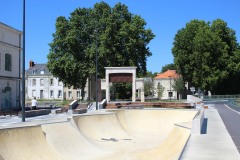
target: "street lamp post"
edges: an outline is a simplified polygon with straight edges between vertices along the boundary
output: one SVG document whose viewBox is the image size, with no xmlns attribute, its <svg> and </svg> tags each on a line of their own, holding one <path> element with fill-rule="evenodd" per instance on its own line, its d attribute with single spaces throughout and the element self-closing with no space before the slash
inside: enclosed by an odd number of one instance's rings
<svg viewBox="0 0 240 160">
<path fill-rule="evenodd" d="M 172 94 L 171 87 L 171 76 L 169 76 L 170 80 L 170 93 L 169 91 L 170 103 L 171 101 Z"/>
<path fill-rule="evenodd" d="M 97 32 L 95 29 L 96 43 L 96 110 L 100 109 L 98 107 L 98 49 L 97 36 Z"/>
<path fill-rule="evenodd" d="M 22 106 L 21 104 L 22 108 L 22 122 L 25 122 L 25 0 L 23 0 L 23 47 L 22 62 L 22 94 L 21 92 L 22 96 Z"/>
</svg>

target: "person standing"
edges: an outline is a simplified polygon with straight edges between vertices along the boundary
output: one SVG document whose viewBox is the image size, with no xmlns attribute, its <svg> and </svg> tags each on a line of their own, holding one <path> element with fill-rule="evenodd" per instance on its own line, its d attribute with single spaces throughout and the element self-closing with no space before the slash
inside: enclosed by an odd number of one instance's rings
<svg viewBox="0 0 240 160">
<path fill-rule="evenodd" d="M 31 106 L 32 110 L 36 110 L 38 106 L 38 104 L 35 96 L 34 99 L 31 100 Z"/>
</svg>

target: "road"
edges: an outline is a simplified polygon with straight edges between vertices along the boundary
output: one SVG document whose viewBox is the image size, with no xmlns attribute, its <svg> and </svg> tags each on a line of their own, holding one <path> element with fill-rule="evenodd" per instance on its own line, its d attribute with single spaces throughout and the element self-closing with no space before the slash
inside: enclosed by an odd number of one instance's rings
<svg viewBox="0 0 240 160">
<path fill-rule="evenodd" d="M 216 102 L 215 106 L 223 121 L 227 129 L 235 144 L 237 148 L 239 153 L 240 153 L 240 112 L 236 111 L 235 111 L 229 107 L 227 103 L 226 104 L 222 103 L 223 104 L 217 103 Z"/>
</svg>

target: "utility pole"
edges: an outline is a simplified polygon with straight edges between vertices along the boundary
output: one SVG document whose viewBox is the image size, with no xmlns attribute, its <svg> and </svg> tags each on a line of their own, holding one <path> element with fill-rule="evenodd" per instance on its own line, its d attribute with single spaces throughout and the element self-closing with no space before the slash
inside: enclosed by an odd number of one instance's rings
<svg viewBox="0 0 240 160">
<path fill-rule="evenodd" d="M 97 30 L 95 29 L 96 43 L 96 110 L 99 110 L 98 105 L 98 50 L 97 35 Z"/>
<path fill-rule="evenodd" d="M 169 91 L 170 103 L 171 101 L 172 94 L 171 87 L 171 77 L 173 76 L 169 76 L 170 80 L 170 93 Z"/>
<path fill-rule="evenodd" d="M 22 122 L 25 122 L 25 0 L 23 0 L 23 47 L 22 62 L 22 106 L 21 104 L 22 108 Z"/>
</svg>

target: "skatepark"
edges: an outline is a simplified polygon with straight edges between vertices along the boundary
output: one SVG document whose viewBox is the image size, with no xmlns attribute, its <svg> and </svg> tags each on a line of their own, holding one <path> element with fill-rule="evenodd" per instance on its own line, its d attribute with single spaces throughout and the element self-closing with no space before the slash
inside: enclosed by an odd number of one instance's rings
<svg viewBox="0 0 240 160">
<path fill-rule="evenodd" d="M 81 159 L 92 160 L 113 160 L 117 159 L 122 160 L 131 160 L 190 159 L 240 159 L 239 154 L 220 117 L 214 107 L 207 109 L 129 109 L 101 110 L 89 111 L 84 114 L 74 115 L 70 113 L 53 114 L 29 118 L 22 124 L 19 117 L 15 117 L 10 120 L 4 122 L 1 118 L 0 135 L 0 160 L 50 160 L 77 160 Z M 202 129 L 205 122 L 207 121 L 207 128 Z"/>
<path fill-rule="evenodd" d="M 27 126 L 2 129 L 0 136 L 1 142 L 0 153 L 2 159 L 81 159 L 166 159 L 178 159 L 190 135 L 192 121 L 198 112 L 195 110 L 112 110 L 104 112 L 87 114 L 61 120 L 53 122 L 43 123 L 38 125 L 30 124 Z"/>
</svg>

